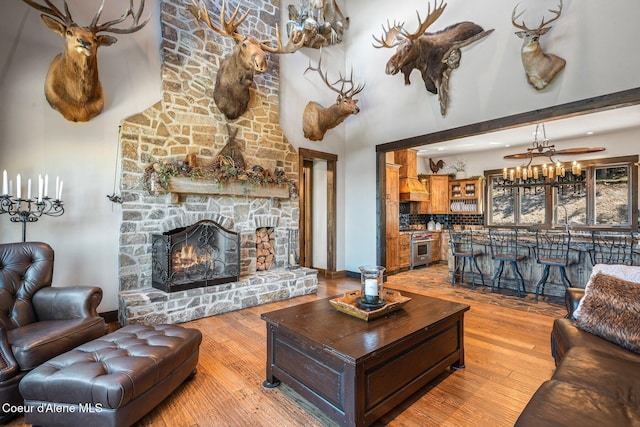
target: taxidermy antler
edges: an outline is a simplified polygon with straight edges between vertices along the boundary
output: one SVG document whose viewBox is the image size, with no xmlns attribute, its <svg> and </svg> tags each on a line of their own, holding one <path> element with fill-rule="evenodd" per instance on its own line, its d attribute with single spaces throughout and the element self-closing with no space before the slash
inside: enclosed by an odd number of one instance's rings
<svg viewBox="0 0 640 427">
<path fill-rule="evenodd" d="M 383 27 L 383 35 L 379 38 L 373 36 L 376 44 L 372 45 L 377 48 L 390 48 L 397 47 L 396 52 L 389 60 L 386 65 L 386 74 L 394 75 L 402 71 L 406 85 L 410 85 L 410 75 L 413 69 L 418 69 L 421 73 L 426 88 L 429 92 L 439 95 L 441 114 L 445 116 L 448 105 L 448 88 L 451 71 L 459 66 L 461 55 L 461 48 L 485 37 L 493 31 L 493 29 L 485 31 L 479 25 L 466 21 L 455 24 L 435 33 L 429 33 L 425 31 L 442 15 L 446 6 L 441 0 L 440 5 L 434 0 L 434 11 L 429 3 L 427 15 L 424 21 L 420 18 L 420 14 L 416 11 L 418 19 L 418 29 L 412 33 L 408 33 L 404 28 L 404 23 L 394 22 L 392 26 L 387 20 L 387 28 Z"/>
<path fill-rule="evenodd" d="M 236 44 L 233 53 L 224 58 L 220 64 L 214 88 L 214 102 L 230 121 L 239 117 L 247 110 L 250 97 L 250 87 L 253 83 L 254 74 L 265 72 L 268 64 L 266 52 L 277 54 L 293 53 L 302 47 L 304 43 L 304 35 L 299 33 L 291 34 L 287 46 L 282 46 L 278 27 L 276 23 L 277 47 L 271 46 L 271 42 L 259 41 L 255 37 L 242 35 L 237 30 L 252 10 L 247 10 L 238 20 L 239 2 L 229 20 L 226 19 L 226 0 L 222 0 L 221 13 L 221 26 L 219 27 L 213 24 L 203 0 L 192 0 L 193 4 L 187 5 L 188 10 L 200 21 L 204 23 L 217 33 L 227 37 L 233 38 Z"/>
<path fill-rule="evenodd" d="M 531 29 L 526 26 L 524 20 L 519 25 L 516 21 L 525 11 L 516 15 L 517 5 L 514 8 L 512 14 L 512 25 L 521 30 L 514 33 L 524 40 L 521 49 L 521 57 L 524 68 L 526 72 L 528 82 L 537 90 L 544 89 L 564 67 L 566 63 L 564 59 L 552 54 L 545 53 L 541 48 L 539 38 L 551 29 L 548 25 L 556 20 L 560 17 L 563 5 L 562 0 L 560 0 L 558 10 L 548 10 L 556 16 L 550 20 L 545 22 L 544 16 L 539 26 L 535 29 Z"/>
<path fill-rule="evenodd" d="M 46 0 L 41 4 L 34 0 L 22 0 L 28 5 L 42 12 L 41 18 L 46 26 L 65 39 L 65 47 L 62 53 L 58 54 L 50 64 L 45 83 L 45 96 L 50 105 L 64 116 L 68 121 L 85 122 L 100 114 L 104 105 L 104 97 L 98 73 L 97 50 L 102 45 L 109 46 L 118 40 L 114 37 L 98 33 L 130 34 L 142 29 L 150 19 L 140 22 L 140 18 L 144 7 L 144 0 L 140 1 L 139 8 L 135 11 L 131 0 L 129 7 L 119 18 L 100 24 L 98 23 L 105 4 L 104 0 L 89 26 L 81 27 L 75 23 L 70 13 L 66 0 L 64 2 L 64 13 L 50 1 Z M 116 27 L 131 16 L 133 23 L 125 28 Z"/>
<path fill-rule="evenodd" d="M 360 110 L 357 106 L 358 101 L 352 98 L 364 89 L 364 84 L 355 85 L 353 81 L 353 70 L 348 80 L 341 75 L 338 81 L 332 84 L 329 82 L 327 72 L 323 73 L 321 69 L 321 55 L 317 67 L 312 67 L 311 62 L 305 72 L 310 71 L 317 71 L 320 76 L 327 87 L 338 94 L 336 101 L 334 104 L 326 108 L 317 103 L 312 101 L 307 104 L 303 113 L 303 130 L 305 138 L 315 141 L 322 140 L 327 130 L 334 128 L 345 120 L 349 115 L 358 114 Z"/>
</svg>

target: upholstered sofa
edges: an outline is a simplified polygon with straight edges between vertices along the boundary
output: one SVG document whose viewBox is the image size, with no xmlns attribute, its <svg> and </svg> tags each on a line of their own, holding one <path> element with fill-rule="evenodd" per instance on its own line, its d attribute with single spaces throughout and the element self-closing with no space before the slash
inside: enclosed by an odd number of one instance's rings
<svg viewBox="0 0 640 427">
<path fill-rule="evenodd" d="M 555 319 L 551 334 L 551 351 L 556 363 L 556 369 L 551 379 L 540 386 L 526 406 L 515 424 L 520 427 L 527 426 L 640 426 L 640 267 L 613 265 L 596 265 L 585 289 L 571 288 L 567 291 L 568 318 Z"/>
<path fill-rule="evenodd" d="M 102 298 L 102 290 L 97 287 L 51 287 L 53 273 L 54 251 L 48 244 L 36 242 L 0 244 L 0 404 L 0 424 L 18 414 L 23 401 L 18 384 L 27 373 L 49 359 L 105 334 L 107 329 L 104 319 L 97 314 L 97 307 Z"/>
</svg>

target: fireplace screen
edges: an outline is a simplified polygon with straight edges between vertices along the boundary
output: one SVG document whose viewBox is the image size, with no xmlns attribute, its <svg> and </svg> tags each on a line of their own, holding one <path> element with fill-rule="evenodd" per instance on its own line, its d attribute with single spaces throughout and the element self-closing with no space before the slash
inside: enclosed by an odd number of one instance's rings
<svg viewBox="0 0 640 427">
<path fill-rule="evenodd" d="M 226 229 L 213 221 L 203 220 L 191 226 L 172 230 L 159 235 L 152 235 L 152 286 L 166 292 L 181 291 L 194 288 L 238 281 L 240 272 L 240 243 L 238 233 Z"/>
</svg>

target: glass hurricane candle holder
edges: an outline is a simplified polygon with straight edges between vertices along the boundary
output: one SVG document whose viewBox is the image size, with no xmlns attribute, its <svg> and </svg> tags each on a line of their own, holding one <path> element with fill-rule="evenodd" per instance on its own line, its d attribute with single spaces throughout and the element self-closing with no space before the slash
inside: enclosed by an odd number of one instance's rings
<svg viewBox="0 0 640 427">
<path fill-rule="evenodd" d="M 379 308 L 385 305 L 386 303 L 382 297 L 383 293 L 383 274 L 385 270 L 385 267 L 379 266 L 361 266 L 359 268 L 361 272 L 361 297 L 356 301 L 359 308 L 370 309 L 368 310 Z"/>
</svg>

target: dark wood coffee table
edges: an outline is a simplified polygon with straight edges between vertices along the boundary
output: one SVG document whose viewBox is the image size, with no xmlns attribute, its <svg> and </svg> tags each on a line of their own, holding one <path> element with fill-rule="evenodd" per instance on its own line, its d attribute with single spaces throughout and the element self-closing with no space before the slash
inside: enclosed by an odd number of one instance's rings
<svg viewBox="0 0 640 427">
<path fill-rule="evenodd" d="M 459 369 L 464 367 L 463 321 L 468 305 L 410 293 L 401 292 L 412 299 L 399 310 L 378 319 L 365 321 L 337 311 L 329 302 L 331 297 L 262 314 L 261 318 L 267 322 L 267 358 L 265 388 L 276 387 L 282 382 L 290 387 L 335 421 L 346 426 L 358 426 L 369 425 L 407 398 L 449 367 Z"/>
</svg>

